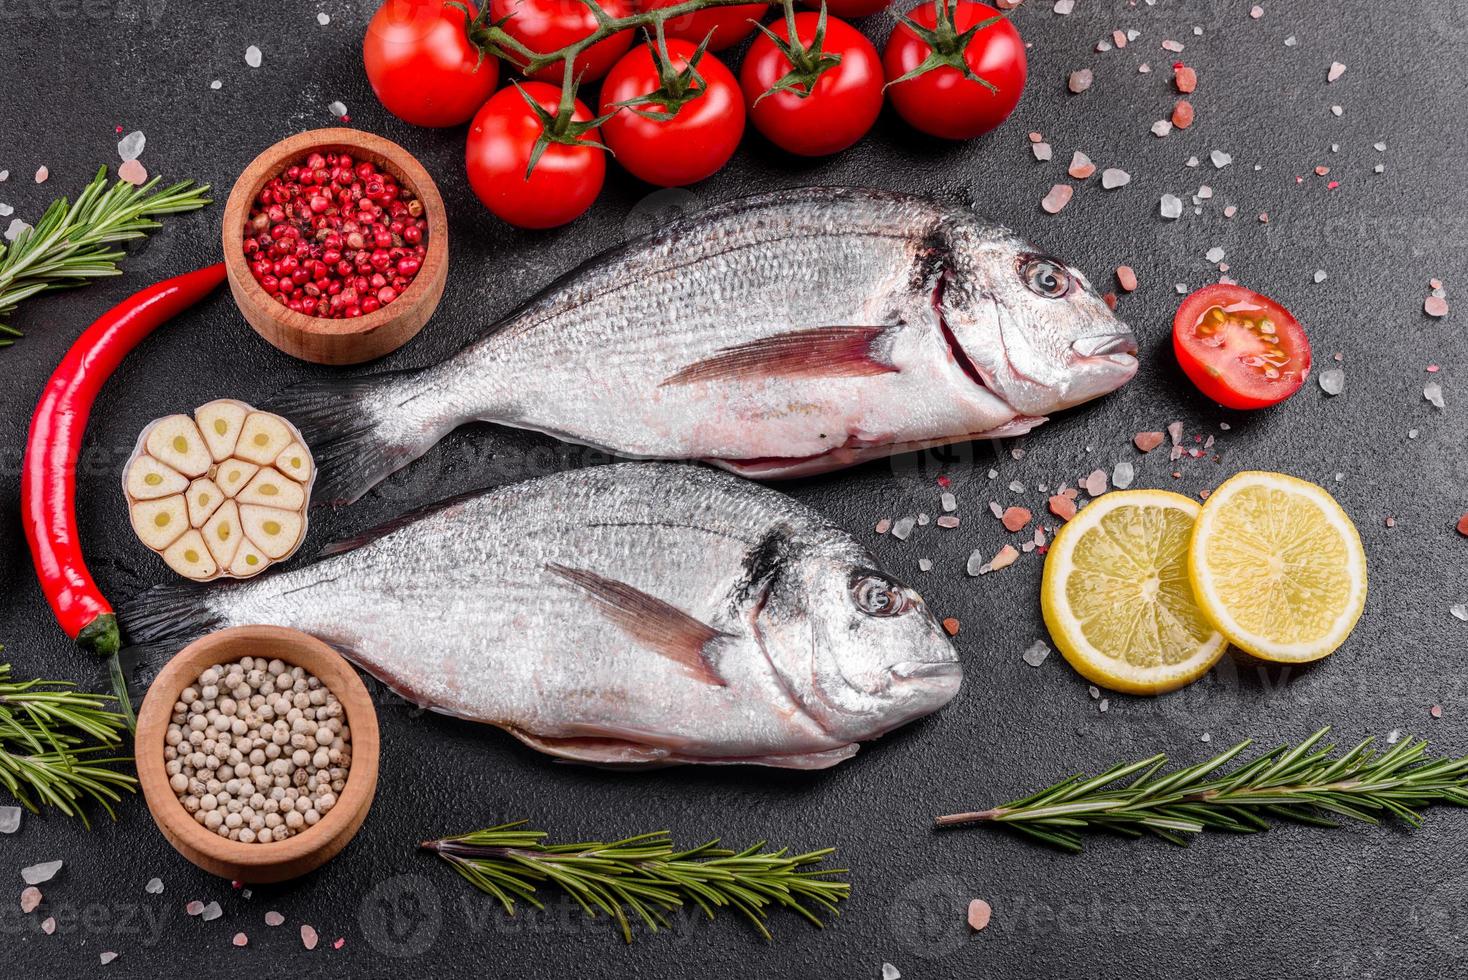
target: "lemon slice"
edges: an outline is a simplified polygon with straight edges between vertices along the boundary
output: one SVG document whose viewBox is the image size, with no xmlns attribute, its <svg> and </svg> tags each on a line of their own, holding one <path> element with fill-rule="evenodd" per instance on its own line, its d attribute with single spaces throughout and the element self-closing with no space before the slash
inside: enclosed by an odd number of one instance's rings
<svg viewBox="0 0 1468 980">
<path fill-rule="evenodd" d="M 1367 592 L 1366 558 L 1356 527 L 1328 492 L 1315 484 L 1277 473 L 1243 472 L 1226 481 L 1208 499 L 1195 526 L 1189 561 L 1189 576 L 1201 607 L 1224 635 L 1238 647 L 1263 660 L 1291 663 L 1312 661 L 1328 655 L 1343 643 L 1362 613 Z"/>
<path fill-rule="evenodd" d="M 1041 600 L 1043 617 L 1058 649 L 1081 675 L 1099 685 L 1132 694 L 1158 694 L 1176 689 L 1201 677 L 1220 659 L 1228 643 L 1210 623 L 1194 600 L 1187 567 L 1189 544 L 1200 505 L 1178 494 L 1157 490 L 1134 490 L 1109 493 L 1091 502 L 1058 532 L 1047 555 L 1043 574 Z"/>
</svg>

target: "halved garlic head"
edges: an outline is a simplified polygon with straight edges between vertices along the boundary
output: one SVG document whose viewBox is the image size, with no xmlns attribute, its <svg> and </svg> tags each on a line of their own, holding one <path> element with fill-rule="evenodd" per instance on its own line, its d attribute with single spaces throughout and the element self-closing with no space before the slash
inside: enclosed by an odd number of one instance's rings
<svg viewBox="0 0 1468 980">
<path fill-rule="evenodd" d="M 235 400 L 221 399 L 199 407 L 192 416 L 174 415 L 153 422 L 143 431 L 122 478 L 133 527 L 139 539 L 182 576 L 202 581 L 222 576 L 248 578 L 295 553 L 305 536 L 314 463 L 300 433 L 287 420 Z"/>
</svg>

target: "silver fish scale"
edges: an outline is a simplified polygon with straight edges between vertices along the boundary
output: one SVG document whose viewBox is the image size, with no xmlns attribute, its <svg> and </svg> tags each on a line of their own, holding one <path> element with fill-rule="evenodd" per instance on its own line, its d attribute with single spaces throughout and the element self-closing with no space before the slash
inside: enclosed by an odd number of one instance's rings
<svg viewBox="0 0 1468 980">
<path fill-rule="evenodd" d="M 218 586 L 209 593 L 209 608 L 222 624 L 268 623 L 301 629 L 328 640 L 408 699 L 442 712 L 507 728 L 535 740 L 600 739 L 633 742 L 679 758 L 839 761 L 855 749 L 847 734 L 834 734 L 805 708 L 820 696 L 795 690 L 773 668 L 773 653 L 751 628 L 759 598 L 750 589 L 751 566 L 768 539 L 779 543 L 783 574 L 834 576 L 843 595 L 849 570 L 873 567 L 872 558 L 848 535 L 785 495 L 701 467 L 672 464 L 622 464 L 563 473 L 454 503 L 352 550 L 253 581 Z M 584 593 L 551 570 L 552 565 L 584 569 L 642 590 L 720 632 L 714 662 L 724 686 L 697 679 L 672 660 L 637 644 Z M 871 649 L 869 656 L 906 662 L 952 659 L 951 647 L 924 634 L 918 650 Z M 871 735 L 908 719 L 874 698 L 861 709 L 871 713 Z M 819 683 L 821 667 L 805 664 L 804 671 Z"/>
</svg>

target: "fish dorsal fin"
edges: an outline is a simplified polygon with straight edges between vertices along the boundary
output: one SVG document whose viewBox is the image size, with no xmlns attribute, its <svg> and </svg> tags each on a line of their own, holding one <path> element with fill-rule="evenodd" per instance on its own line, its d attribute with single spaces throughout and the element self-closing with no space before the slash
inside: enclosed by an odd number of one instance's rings
<svg viewBox="0 0 1468 980">
<path fill-rule="evenodd" d="M 763 377 L 800 378 L 873 376 L 898 371 L 896 367 L 878 359 L 873 350 L 874 343 L 889 328 L 878 326 L 833 326 L 792 331 L 725 348 L 710 357 L 697 361 L 665 379 L 660 386 L 670 386 L 712 381 L 734 381 Z"/>
<path fill-rule="evenodd" d="M 712 641 L 726 635 L 664 601 L 623 582 L 590 571 L 549 562 L 546 569 L 586 593 L 593 601 L 601 615 L 624 631 L 641 645 L 676 663 L 695 679 L 717 686 L 725 686 L 726 682 L 708 660 L 705 648 Z"/>
</svg>

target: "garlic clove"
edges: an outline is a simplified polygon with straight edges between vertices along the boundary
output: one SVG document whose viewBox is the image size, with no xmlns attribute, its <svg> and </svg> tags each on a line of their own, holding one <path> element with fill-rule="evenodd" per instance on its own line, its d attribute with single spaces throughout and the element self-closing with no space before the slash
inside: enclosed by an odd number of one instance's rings
<svg viewBox="0 0 1468 980">
<path fill-rule="evenodd" d="M 264 554 L 273 560 L 279 560 L 290 554 L 298 544 L 303 525 L 303 519 L 301 513 L 264 506 L 247 504 L 240 507 L 240 519 L 246 535 Z"/>
<path fill-rule="evenodd" d="M 202 534 L 205 543 L 214 559 L 220 568 L 228 568 L 234 559 L 242 539 L 238 506 L 234 500 L 224 502 L 203 527 Z"/>
<path fill-rule="evenodd" d="M 225 495 L 215 482 L 206 477 L 202 477 L 193 481 L 190 485 L 186 494 L 190 527 L 201 528 L 225 500 Z"/>
<path fill-rule="evenodd" d="M 261 470 L 255 477 L 238 495 L 237 499 L 242 504 L 257 504 L 291 510 L 300 509 L 305 502 L 305 491 L 301 485 L 285 477 L 275 469 L 267 467 Z"/>
<path fill-rule="evenodd" d="M 188 479 L 178 472 L 147 455 L 141 454 L 136 457 L 128 468 L 125 483 L 126 492 L 136 500 L 149 500 L 184 492 L 188 485 Z"/>
<path fill-rule="evenodd" d="M 204 474 L 210 467 L 212 460 L 202 437 L 192 419 L 184 415 L 172 415 L 159 420 L 153 424 L 146 437 L 146 450 L 153 457 L 188 477 L 196 477 Z"/>
<path fill-rule="evenodd" d="M 274 462 L 275 467 L 283 474 L 300 483 L 305 484 L 310 481 L 314 467 L 311 455 L 300 442 L 293 442 Z"/>
<path fill-rule="evenodd" d="M 285 422 L 279 417 L 269 413 L 256 411 L 249 414 L 245 420 L 233 454 L 239 458 L 264 466 L 270 464 L 295 440 L 295 436 Z"/>
<path fill-rule="evenodd" d="M 132 506 L 130 512 L 133 528 L 139 539 L 148 547 L 156 551 L 161 551 L 172 544 L 189 529 L 185 499 L 183 495 L 174 496 L 148 501 L 139 501 Z"/>
<path fill-rule="evenodd" d="M 229 567 L 229 574 L 234 577 L 241 578 L 252 576 L 265 569 L 270 564 L 270 559 L 259 550 L 249 539 L 242 536 L 237 550 Z"/>
<path fill-rule="evenodd" d="M 221 463 L 216 470 L 215 479 L 225 497 L 232 498 L 239 493 L 259 469 L 259 465 L 232 458 Z"/>
<path fill-rule="evenodd" d="M 244 422 L 250 410 L 244 403 L 228 399 L 220 399 L 201 406 L 195 410 L 195 418 L 214 462 L 223 461 L 233 453 Z"/>
<path fill-rule="evenodd" d="M 213 577 L 218 572 L 218 566 L 208 549 L 200 532 L 196 530 L 190 530 L 162 552 L 166 563 L 181 575 L 196 580 L 205 580 Z"/>
</svg>

